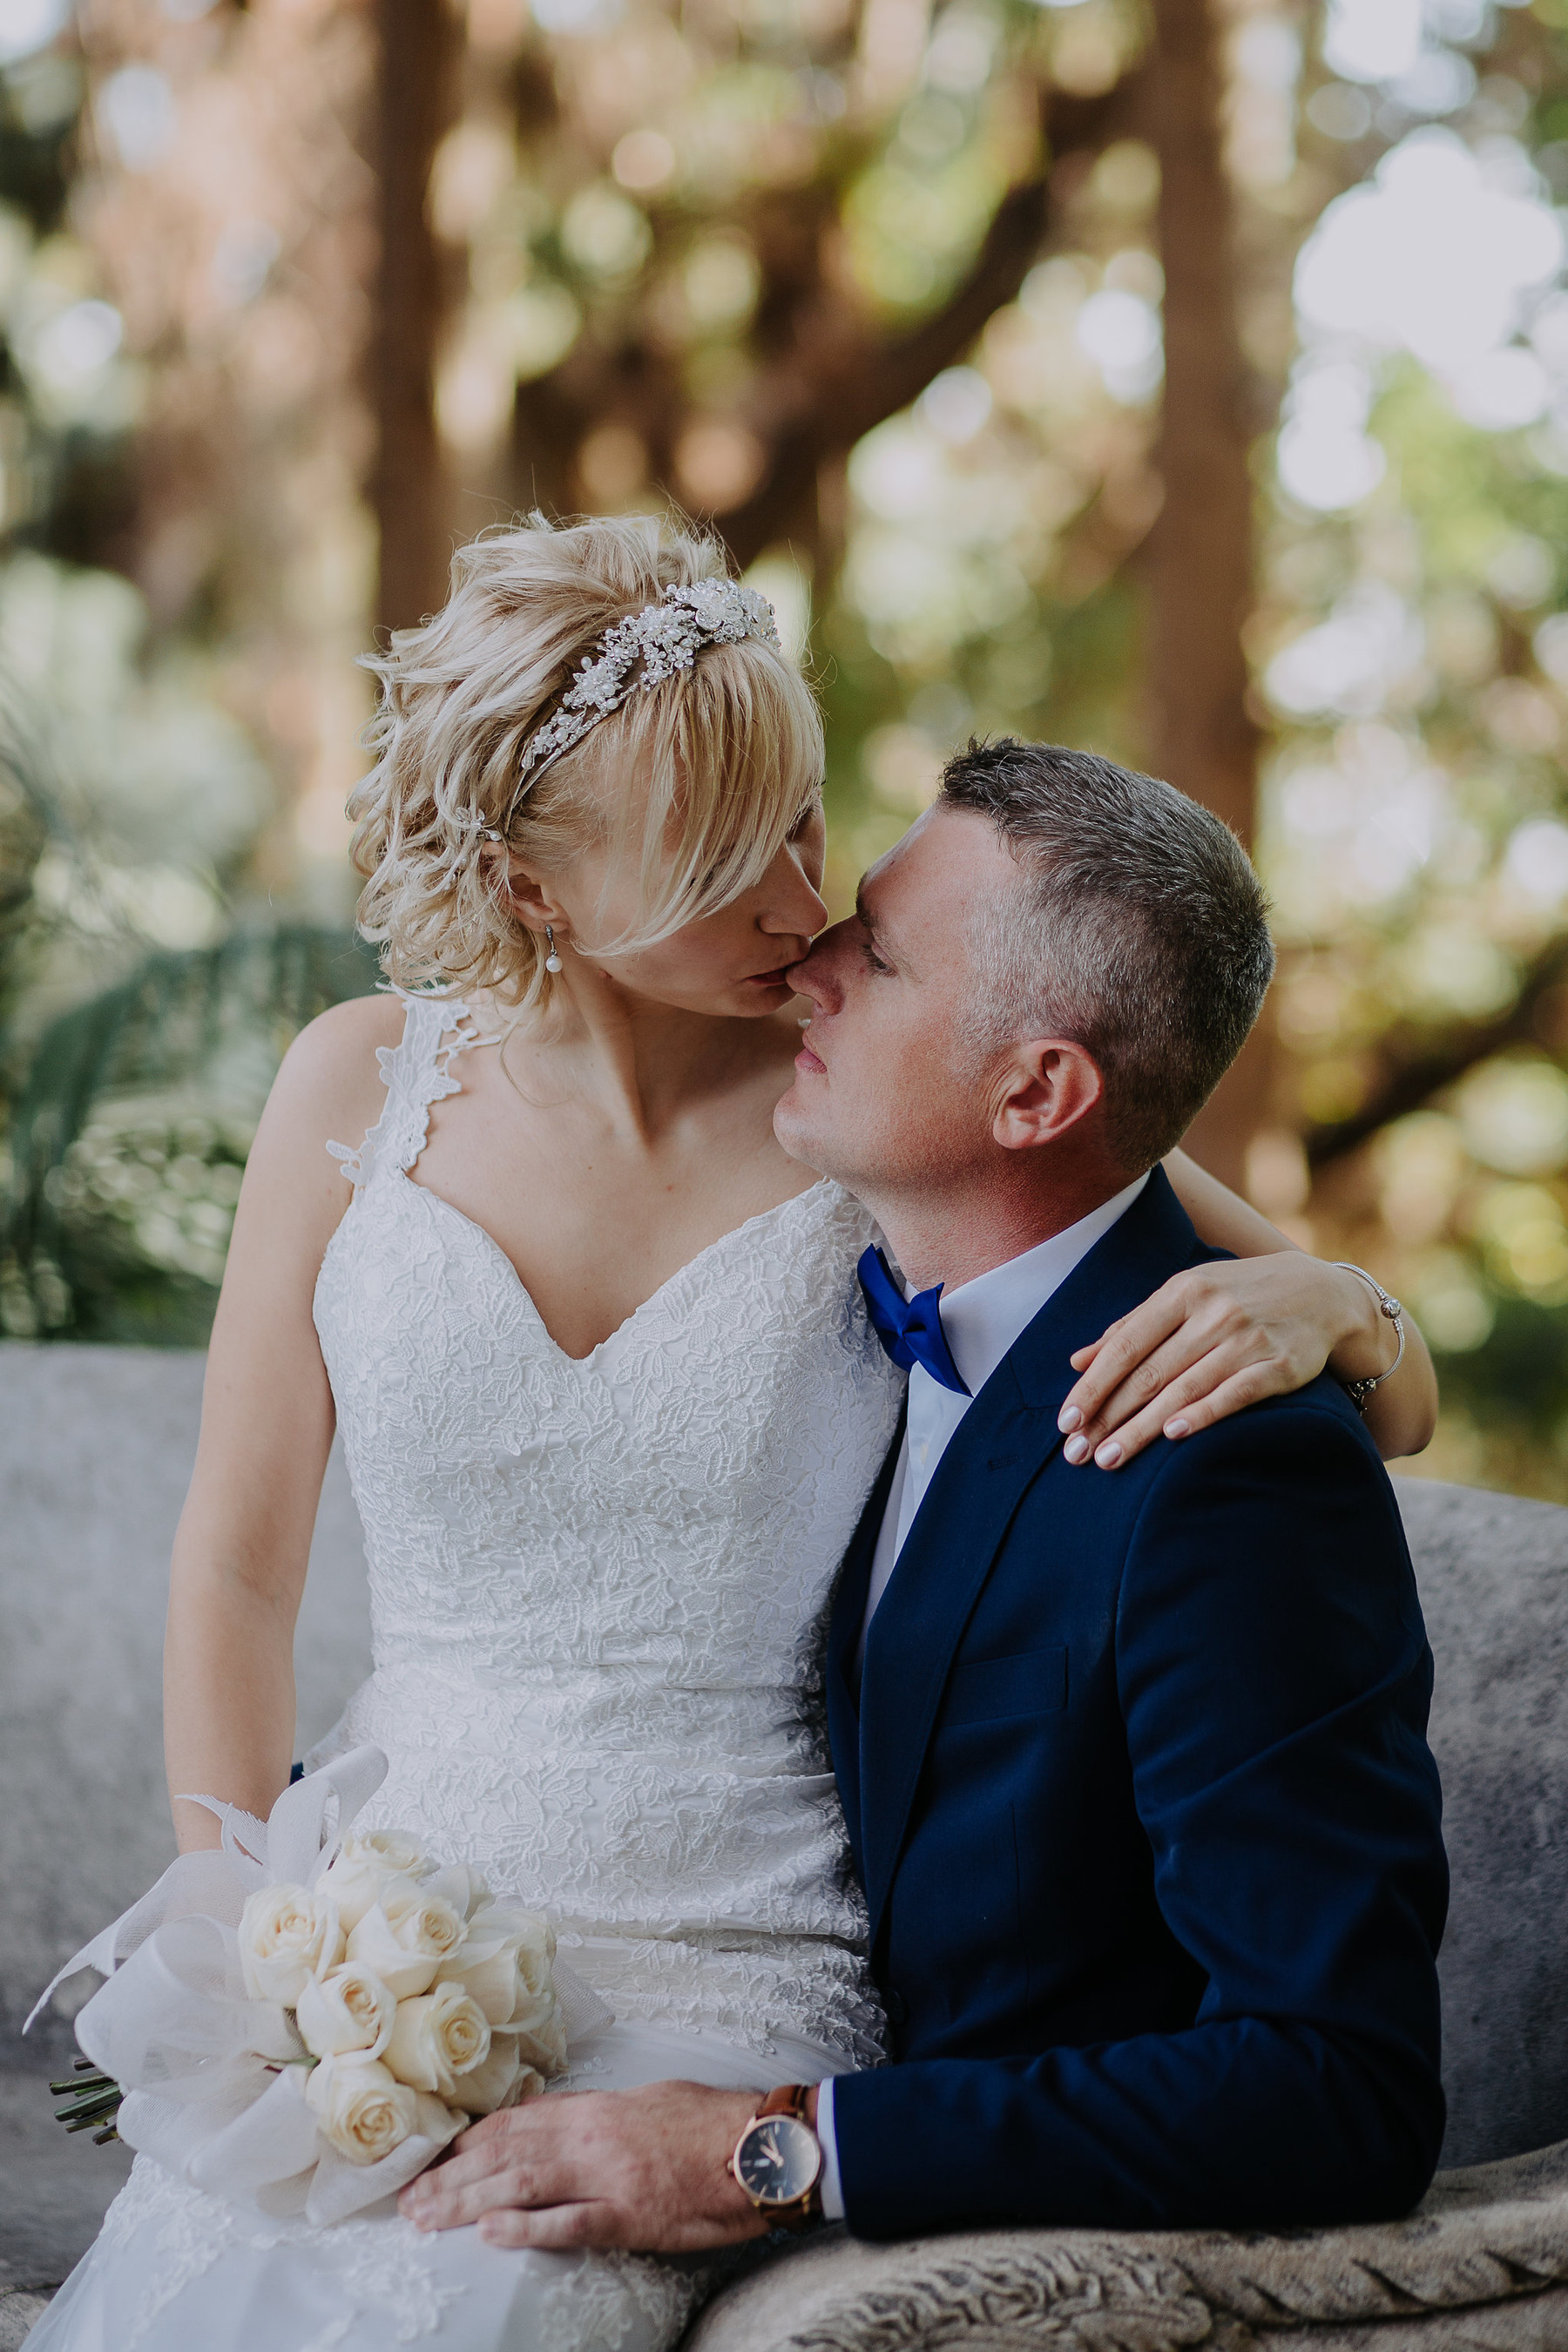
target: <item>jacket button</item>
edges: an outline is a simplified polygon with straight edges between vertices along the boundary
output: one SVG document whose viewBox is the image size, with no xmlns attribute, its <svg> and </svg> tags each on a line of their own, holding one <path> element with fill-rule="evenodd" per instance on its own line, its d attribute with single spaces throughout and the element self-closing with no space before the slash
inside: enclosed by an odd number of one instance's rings
<svg viewBox="0 0 1568 2352">
<path fill-rule="evenodd" d="M 894 2026 L 901 2026 L 907 2021 L 908 2012 L 907 2004 L 900 1993 L 894 1988 L 887 1992 L 885 2006 L 888 2019 Z"/>
</svg>

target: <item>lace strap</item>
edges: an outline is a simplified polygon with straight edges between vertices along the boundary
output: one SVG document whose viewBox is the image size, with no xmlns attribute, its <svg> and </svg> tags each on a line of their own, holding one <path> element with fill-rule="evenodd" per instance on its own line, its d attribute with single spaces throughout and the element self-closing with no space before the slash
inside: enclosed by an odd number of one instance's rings
<svg viewBox="0 0 1568 2352">
<path fill-rule="evenodd" d="M 393 990 L 405 1006 L 405 1026 L 397 1045 L 377 1047 L 377 1058 L 389 1098 L 381 1117 L 357 1148 L 329 1141 L 327 1148 L 357 1192 L 370 1182 L 378 1165 L 406 1172 L 417 1161 L 427 1138 L 429 1110 L 435 1102 L 461 1091 L 461 1081 L 452 1074 L 451 1062 L 469 1047 L 496 1042 L 496 1035 L 481 1034 L 465 1001 Z"/>
</svg>

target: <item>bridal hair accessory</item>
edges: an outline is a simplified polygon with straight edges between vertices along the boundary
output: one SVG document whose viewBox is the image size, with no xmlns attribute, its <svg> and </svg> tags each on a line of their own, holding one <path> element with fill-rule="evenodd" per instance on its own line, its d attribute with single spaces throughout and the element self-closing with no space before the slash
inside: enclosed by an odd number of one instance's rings
<svg viewBox="0 0 1568 2352">
<path fill-rule="evenodd" d="M 658 602 L 610 626 L 600 635 L 594 652 L 584 656 L 552 715 L 530 738 L 520 757 L 520 788 L 500 829 L 476 822 L 483 840 L 503 843 L 518 801 L 548 766 L 574 747 L 599 720 L 619 708 L 636 690 L 649 690 L 692 665 L 705 646 L 754 640 L 783 652 L 772 605 L 762 595 L 726 578 L 666 587 Z"/>
<path fill-rule="evenodd" d="M 545 927 L 548 944 L 548 951 L 544 966 L 546 971 L 552 974 L 558 973 L 563 969 L 562 960 L 557 950 L 552 927 L 547 923 Z"/>
<path fill-rule="evenodd" d="M 539 729 L 524 749 L 520 764 L 522 775 L 538 771 L 573 748 L 599 719 L 618 708 L 637 687 L 647 691 L 692 664 L 706 645 L 757 640 L 782 651 L 772 605 L 758 593 L 724 578 L 665 588 L 658 602 L 613 625 L 601 635 L 595 655 L 585 656 L 552 717 Z"/>
<path fill-rule="evenodd" d="M 89 1966 L 107 1978 L 76 2019 L 77 2037 L 95 2073 L 67 2089 L 75 2102 L 60 2116 L 74 2130 L 96 2122 L 196 2189 L 322 2227 L 343 2220 L 407 2185 L 471 2119 L 533 2095 L 565 2067 L 567 2047 L 613 2021 L 605 2005 L 559 1959 L 545 1919 L 497 1898 L 468 1865 L 442 1865 L 405 1832 L 352 1832 L 352 1822 L 386 1776 L 385 1755 L 369 1746 L 356 1748 L 287 1789 L 264 1824 L 238 1808 L 197 1796 L 222 1822 L 222 1847 L 181 1855 L 147 1895 L 62 1967 L 27 2020 L 30 2028 L 61 1980 Z"/>
</svg>

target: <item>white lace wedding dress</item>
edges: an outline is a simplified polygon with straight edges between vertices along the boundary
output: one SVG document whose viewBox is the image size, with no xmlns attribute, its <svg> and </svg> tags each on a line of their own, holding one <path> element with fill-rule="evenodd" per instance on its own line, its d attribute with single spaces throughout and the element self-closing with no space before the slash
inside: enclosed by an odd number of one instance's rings
<svg viewBox="0 0 1568 2352">
<path fill-rule="evenodd" d="M 869 1230 L 863 1211 L 826 1181 L 710 1246 L 580 1362 L 553 1344 L 509 1261 L 486 1232 L 412 1178 L 433 1102 L 459 1089 L 451 1058 L 479 1040 L 463 1006 L 412 998 L 401 1043 L 380 1056 L 390 1096 L 379 1125 L 345 1160 L 355 1197 L 324 1256 L 314 1308 L 371 1562 L 375 1668 L 311 1762 L 366 1740 L 386 1750 L 391 1769 L 361 1825 L 404 1825 L 556 1921 L 563 1951 L 615 2011 L 617 2022 L 583 2048 L 567 2084 L 622 2087 L 671 2076 L 758 2089 L 878 2062 L 879 2021 L 865 1960 L 866 1916 L 851 1868 L 820 1715 L 820 1670 L 830 1584 L 895 1427 L 900 1385 L 861 1314 L 853 1273 Z M 424 2237 L 387 2207 L 327 2230 L 213 2200 L 142 2158 L 89 2252 L 29 2338 L 30 2352 L 372 2352 L 431 2338 L 437 2352 L 660 2352 L 679 2336 L 700 2294 L 700 2267 L 626 2255 L 506 2252 L 467 2230 Z"/>
</svg>

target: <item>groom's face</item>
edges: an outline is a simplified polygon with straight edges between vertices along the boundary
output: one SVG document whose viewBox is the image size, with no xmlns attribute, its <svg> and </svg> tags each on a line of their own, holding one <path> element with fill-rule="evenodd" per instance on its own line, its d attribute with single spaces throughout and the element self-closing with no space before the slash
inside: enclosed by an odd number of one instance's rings
<svg viewBox="0 0 1568 2352">
<path fill-rule="evenodd" d="M 774 1128 L 786 1150 L 811 1167 L 868 1189 L 950 1181 L 989 1155 L 993 1113 L 977 1064 L 970 1013 L 979 982 L 968 942 L 979 908 L 1017 885 L 1017 867 L 988 818 L 939 805 L 927 813 L 863 878 L 855 916 L 825 932 L 790 978 L 815 1006 L 795 1066 L 795 1080 L 776 1108 Z"/>
</svg>

